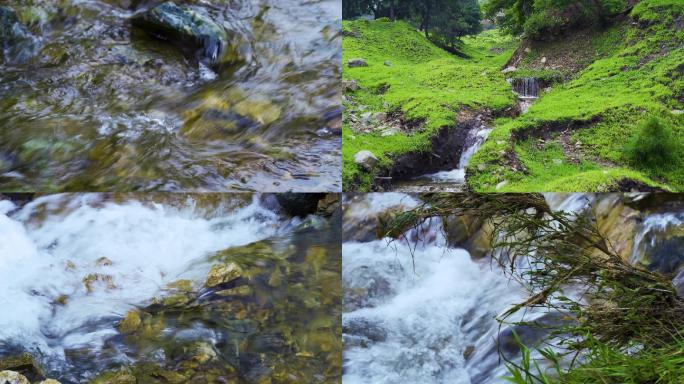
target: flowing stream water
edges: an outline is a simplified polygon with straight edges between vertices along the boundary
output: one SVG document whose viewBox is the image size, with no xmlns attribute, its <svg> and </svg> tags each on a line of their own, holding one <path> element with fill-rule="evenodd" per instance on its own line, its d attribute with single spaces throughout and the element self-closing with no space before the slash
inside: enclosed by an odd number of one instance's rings
<svg viewBox="0 0 684 384">
<path fill-rule="evenodd" d="M 235 32 L 231 41 L 243 62 L 219 70 L 187 59 L 179 48 L 153 38 L 131 24 L 131 18 L 161 1 L 115 0 L 8 0 L 1 4 L 15 11 L 30 36 L 5 51 L 6 61 L 0 61 L 0 185 L 4 191 L 37 190 L 45 191 L 84 190 L 180 190 L 339 191 L 341 187 L 340 87 L 341 59 L 341 2 L 337 0 L 175 1 Z"/>
<path fill-rule="evenodd" d="M 433 191 L 450 192 L 458 192 L 463 191 L 465 184 L 465 169 L 469 163 L 471 158 L 484 143 L 493 129 L 483 124 L 473 128 L 467 134 L 460 157 L 458 167 L 454 169 L 423 175 L 410 180 L 398 182 L 392 185 L 394 191 L 408 193 L 416 193 Z"/>
<path fill-rule="evenodd" d="M 285 371 L 303 382 L 323 382 L 336 378 L 335 362 L 340 350 L 339 327 L 334 315 L 338 310 L 340 257 L 337 225 L 322 218 L 286 219 L 263 206 L 258 197 L 217 195 L 134 195 L 69 194 L 41 197 L 20 208 L 8 200 L 0 201 L 0 357 L 20 352 L 30 352 L 49 374 L 65 383 L 82 383 L 105 370 L 142 362 L 173 366 L 199 349 L 211 357 L 215 368 L 229 381 L 231 374 L 242 380 L 257 380 L 274 373 L 278 364 L 287 364 Z M 248 279 L 249 295 L 229 298 L 203 287 L 208 272 L 219 260 L 239 263 Z M 126 336 L 118 324 L 130 310 L 139 311 L 144 320 L 142 331 Z M 179 295 L 177 282 L 187 286 Z M 311 365 L 313 357 L 322 361 Z"/>
<path fill-rule="evenodd" d="M 348 241 L 343 244 L 343 274 L 344 296 L 343 331 L 345 345 L 344 362 L 344 383 L 354 384 L 371 383 L 503 383 L 506 370 L 500 358 L 496 340 L 503 343 L 505 353 L 514 358 L 518 352 L 511 340 L 511 331 L 497 322 L 494 318 L 528 296 L 517 283 L 510 281 L 487 257 L 476 261 L 465 249 L 447 248 L 440 219 L 433 219 L 427 225 L 406 234 L 411 241 L 398 240 Z M 407 210 L 421 204 L 417 197 L 409 195 L 395 194 L 384 196 L 370 195 L 347 204 L 345 211 L 345 228 L 354 228 L 351 222 L 363 223 L 359 218 L 382 217 L 383 212 Z M 684 228 L 684 211 L 665 213 L 647 213 L 644 222 L 634 229 L 635 254 L 643 254 L 644 247 L 662 246 L 668 230 Z M 599 202 L 596 194 L 547 194 L 546 199 L 552 209 L 579 214 L 589 213 Z M 554 322 L 553 314 L 529 311 L 523 316 L 526 321 L 542 318 Z M 535 339 L 541 336 L 528 329 L 516 329 L 520 336 Z M 569 286 L 566 295 L 579 294 Z M 683 259 L 668 257 L 683 266 Z M 509 323 L 521 318 L 508 318 Z"/>
</svg>

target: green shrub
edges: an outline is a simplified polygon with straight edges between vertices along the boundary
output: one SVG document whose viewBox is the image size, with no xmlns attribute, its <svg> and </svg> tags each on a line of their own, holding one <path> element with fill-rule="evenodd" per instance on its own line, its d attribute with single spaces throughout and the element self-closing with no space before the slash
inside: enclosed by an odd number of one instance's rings
<svg viewBox="0 0 684 384">
<path fill-rule="evenodd" d="M 391 19 L 388 17 L 381 17 L 374 20 L 377 22 L 391 22 Z"/>
<path fill-rule="evenodd" d="M 671 165 L 681 149 L 682 144 L 677 142 L 669 125 L 661 119 L 655 117 L 651 117 L 641 122 L 637 132 L 627 144 L 625 148 L 627 158 L 636 166 L 648 168 L 665 168 Z"/>
</svg>

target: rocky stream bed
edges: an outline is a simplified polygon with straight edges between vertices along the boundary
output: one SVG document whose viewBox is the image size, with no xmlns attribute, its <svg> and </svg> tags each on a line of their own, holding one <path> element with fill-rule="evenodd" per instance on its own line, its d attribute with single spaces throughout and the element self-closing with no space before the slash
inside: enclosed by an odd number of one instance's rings
<svg viewBox="0 0 684 384">
<path fill-rule="evenodd" d="M 126 0 L 8 0 L 0 6 L 0 186 L 3 191 L 181 190 L 340 191 L 341 112 L 339 87 L 341 51 L 340 1 L 331 0 L 187 1 Z"/>
</svg>

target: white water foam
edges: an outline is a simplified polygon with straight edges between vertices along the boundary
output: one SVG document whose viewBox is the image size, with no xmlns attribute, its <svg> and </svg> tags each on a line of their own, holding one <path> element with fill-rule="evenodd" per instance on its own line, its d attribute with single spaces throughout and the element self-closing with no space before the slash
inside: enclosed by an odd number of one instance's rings
<svg viewBox="0 0 684 384">
<path fill-rule="evenodd" d="M 245 207 L 211 218 L 196 213 L 190 200 L 185 209 L 159 204 L 145 204 L 135 201 L 120 203 L 100 201 L 99 195 L 59 195 L 40 198 L 8 217 L 13 205 L 5 201 L 0 203 L 0 339 L 6 344 L 16 344 L 56 359 L 62 357 L 65 349 L 85 346 L 97 348 L 106 337 L 115 333 L 111 320 L 106 326 L 87 326 L 106 318 L 122 316 L 135 305 L 139 305 L 154 297 L 170 282 L 189 277 L 200 284 L 210 266 L 205 258 L 215 251 L 256 241 L 278 234 L 284 225 L 275 214 L 263 208 L 255 201 Z M 83 279 L 90 274 L 111 275 L 111 281 L 96 281 L 90 293 L 86 288 Z M 56 304 L 61 295 L 68 295 L 64 305 Z M 50 213 L 43 219 L 37 219 L 46 212 Z"/>
<path fill-rule="evenodd" d="M 388 296 L 374 307 L 360 308 L 342 315 L 344 324 L 360 319 L 385 330 L 387 334 L 385 341 L 376 341 L 364 346 L 346 346 L 345 351 L 345 371 L 343 382 L 347 384 L 421 383 L 426 384 L 449 383 L 470 383 L 472 375 L 482 375 L 481 368 L 489 365 L 485 361 L 498 358 L 492 348 L 499 327 L 494 317 L 513 303 L 518 302 L 523 296 L 519 289 L 501 274 L 490 270 L 489 264 L 474 262 L 465 250 L 457 249 L 445 253 L 444 247 L 428 246 L 414 251 L 416 271 L 414 275 L 410 247 L 397 243 L 389 247 L 385 239 L 368 243 L 347 243 L 343 245 L 343 281 L 346 289 L 365 286 L 369 277 L 359 271 L 372 269 L 376 280 L 386 281 Z M 488 382 L 504 373 L 497 361 L 498 368 L 485 373 Z M 475 353 L 467 362 L 464 353 L 469 346 L 473 346 Z M 473 319 L 480 319 L 477 326 L 472 325 Z"/>
</svg>

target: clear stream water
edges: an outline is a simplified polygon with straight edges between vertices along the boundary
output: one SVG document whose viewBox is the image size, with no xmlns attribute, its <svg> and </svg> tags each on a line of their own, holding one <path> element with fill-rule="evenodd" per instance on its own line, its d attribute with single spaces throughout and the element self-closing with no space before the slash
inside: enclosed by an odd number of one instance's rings
<svg viewBox="0 0 684 384">
<path fill-rule="evenodd" d="M 338 0 L 176 1 L 236 31 L 233 41 L 245 62 L 220 71 L 189 61 L 177 48 L 152 38 L 130 25 L 131 16 L 160 1 L 101 0 L 8 0 L 2 4 L 16 10 L 29 26 L 32 44 L 25 43 L 19 60 L 0 63 L 0 189 L 53 191 L 76 190 L 178 190 L 341 191 L 340 85 L 341 65 L 341 4 Z"/>
</svg>

